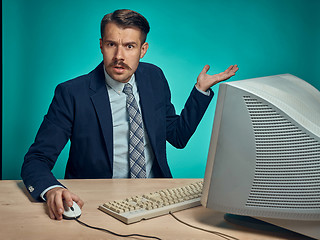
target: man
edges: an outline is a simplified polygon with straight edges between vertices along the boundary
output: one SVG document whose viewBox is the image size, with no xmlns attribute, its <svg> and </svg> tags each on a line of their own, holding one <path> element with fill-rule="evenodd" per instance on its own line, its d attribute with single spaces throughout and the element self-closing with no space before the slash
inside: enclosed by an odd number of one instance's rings
<svg viewBox="0 0 320 240">
<path fill-rule="evenodd" d="M 176 115 L 174 107 L 171 102 L 171 97 L 169 87 L 162 71 L 154 65 L 140 62 L 148 50 L 148 45 L 146 38 L 149 31 L 149 25 L 146 19 L 138 13 L 130 10 L 118 10 L 103 17 L 101 24 L 101 32 L 100 47 L 103 58 L 103 62 L 90 73 L 58 85 L 53 100 L 37 134 L 36 138 L 25 157 L 21 175 L 28 190 L 35 199 L 47 201 L 49 216 L 53 219 L 62 219 L 63 207 L 63 200 L 71 207 L 74 200 L 81 208 L 84 201 L 60 184 L 51 172 L 57 158 L 67 141 L 71 141 L 70 152 L 65 174 L 65 178 L 101 178 L 172 177 L 166 158 L 166 140 L 178 148 L 183 148 L 193 134 L 213 96 L 213 91 L 209 88 L 217 83 L 232 77 L 239 68 L 235 65 L 229 67 L 225 72 L 211 76 L 205 73 L 210 69 L 207 64 L 201 72 L 180 116 Z"/>
</svg>

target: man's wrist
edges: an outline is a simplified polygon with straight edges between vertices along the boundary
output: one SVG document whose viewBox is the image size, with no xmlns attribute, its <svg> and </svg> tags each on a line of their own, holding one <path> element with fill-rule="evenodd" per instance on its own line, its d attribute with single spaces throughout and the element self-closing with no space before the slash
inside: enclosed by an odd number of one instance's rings
<svg viewBox="0 0 320 240">
<path fill-rule="evenodd" d="M 59 185 L 54 185 L 52 186 L 51 186 L 45 189 L 40 195 L 41 198 L 45 201 L 46 201 L 46 193 L 50 190 L 54 188 L 60 187 L 61 188 L 65 188 L 63 186 Z"/>
<path fill-rule="evenodd" d="M 197 85 L 195 85 L 195 87 L 198 91 L 207 96 L 210 96 L 210 90 L 209 89 L 206 91 L 202 91 L 204 90 L 199 89 Z"/>
</svg>

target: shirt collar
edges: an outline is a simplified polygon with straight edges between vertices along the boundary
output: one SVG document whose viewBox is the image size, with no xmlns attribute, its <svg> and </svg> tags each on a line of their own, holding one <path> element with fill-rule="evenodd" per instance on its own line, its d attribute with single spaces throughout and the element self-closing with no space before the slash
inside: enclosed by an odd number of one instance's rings
<svg viewBox="0 0 320 240">
<path fill-rule="evenodd" d="M 120 95 L 122 93 L 125 83 L 120 82 L 113 79 L 109 76 L 105 69 L 105 66 L 103 66 L 105 77 L 106 84 L 113 90 L 118 94 Z M 133 74 L 128 82 L 129 83 L 134 87 L 135 83 L 135 74 Z"/>
</svg>

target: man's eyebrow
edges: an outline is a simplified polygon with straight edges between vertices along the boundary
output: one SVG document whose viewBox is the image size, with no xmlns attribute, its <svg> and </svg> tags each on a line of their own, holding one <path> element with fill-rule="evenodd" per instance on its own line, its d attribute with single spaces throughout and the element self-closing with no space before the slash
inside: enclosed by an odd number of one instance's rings
<svg viewBox="0 0 320 240">
<path fill-rule="evenodd" d="M 123 45 L 138 45 L 138 43 L 134 41 L 130 41 L 128 42 L 124 42 Z M 117 41 L 109 40 L 107 39 L 102 42 L 106 43 L 117 43 Z"/>
<path fill-rule="evenodd" d="M 128 42 L 124 42 L 124 45 L 137 45 L 139 44 L 134 41 L 130 41 Z"/>
</svg>

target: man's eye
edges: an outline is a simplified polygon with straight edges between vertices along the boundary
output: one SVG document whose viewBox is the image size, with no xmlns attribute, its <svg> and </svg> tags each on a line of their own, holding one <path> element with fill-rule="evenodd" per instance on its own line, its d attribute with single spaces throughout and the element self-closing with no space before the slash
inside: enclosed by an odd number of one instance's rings
<svg viewBox="0 0 320 240">
<path fill-rule="evenodd" d="M 109 47 L 112 47 L 116 44 L 112 43 L 107 43 L 108 48 Z"/>
<path fill-rule="evenodd" d="M 132 45 L 127 45 L 127 48 L 130 49 L 134 48 L 134 46 Z"/>
</svg>

